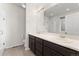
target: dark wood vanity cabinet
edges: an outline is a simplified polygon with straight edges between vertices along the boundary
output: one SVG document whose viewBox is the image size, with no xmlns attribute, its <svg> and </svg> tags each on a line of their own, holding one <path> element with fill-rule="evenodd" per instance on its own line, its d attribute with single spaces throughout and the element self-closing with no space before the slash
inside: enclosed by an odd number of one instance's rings
<svg viewBox="0 0 79 59">
<path fill-rule="evenodd" d="M 29 47 L 31 51 L 35 54 L 35 37 L 31 35 L 29 35 Z"/>
<path fill-rule="evenodd" d="M 40 56 L 79 56 L 79 51 L 76 51 L 72 49 L 59 45 L 55 43 L 50 42 L 40 38 L 30 35 L 29 36 L 29 47 L 30 49 L 35 55 Z"/>
<path fill-rule="evenodd" d="M 43 51 L 43 44 L 42 46 L 43 40 L 37 37 L 36 38 L 36 46 L 35 44 L 36 48 L 36 55 L 41 56 L 44 54 L 42 53 Z"/>
<path fill-rule="evenodd" d="M 61 56 L 75 56 L 79 55 L 79 52 L 66 47 L 59 45 L 58 44 L 47 41 L 44 40 L 44 46 L 48 47 L 51 51 L 51 52 L 54 51 L 51 55 L 54 54 L 52 55 Z M 45 50 L 45 52 L 44 55 L 46 52 Z M 47 53 L 48 55 L 48 52 Z"/>
<path fill-rule="evenodd" d="M 30 35 L 29 36 L 29 47 L 32 52 L 36 55 L 38 56 L 42 56 L 43 55 L 42 51 L 43 53 L 42 49 L 43 51 L 42 46 L 43 46 L 42 43 L 43 40 L 37 37 Z"/>
<path fill-rule="evenodd" d="M 43 53 L 43 55 L 46 56 L 60 56 L 62 55 L 53 50 L 48 47 L 44 46 L 43 50 L 44 48 Z"/>
</svg>

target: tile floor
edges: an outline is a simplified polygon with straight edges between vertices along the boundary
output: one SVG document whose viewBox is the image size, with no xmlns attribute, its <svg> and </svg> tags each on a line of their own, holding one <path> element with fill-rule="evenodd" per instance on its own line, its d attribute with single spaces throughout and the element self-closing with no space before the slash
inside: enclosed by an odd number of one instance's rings
<svg viewBox="0 0 79 59">
<path fill-rule="evenodd" d="M 15 47 L 12 48 L 9 48 L 4 50 L 3 56 L 36 56 L 29 50 L 25 50 L 23 45 Z"/>
</svg>

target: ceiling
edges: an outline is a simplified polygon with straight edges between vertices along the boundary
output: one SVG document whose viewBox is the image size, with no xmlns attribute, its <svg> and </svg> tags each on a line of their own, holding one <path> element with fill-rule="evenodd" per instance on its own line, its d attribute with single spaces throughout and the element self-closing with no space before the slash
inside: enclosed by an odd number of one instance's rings
<svg viewBox="0 0 79 59">
<path fill-rule="evenodd" d="M 51 7 L 52 6 L 56 5 L 58 3 L 33 3 L 29 4 L 35 7 L 31 7 L 34 9 L 31 10 L 42 11 L 44 9 L 45 10 Z M 24 8 L 26 8 L 26 3 L 14 3 L 18 6 Z"/>
<path fill-rule="evenodd" d="M 50 8 L 45 11 L 45 16 L 51 17 L 63 15 L 72 13 L 77 12 L 79 12 L 79 4 L 77 3 L 61 3 L 57 4 Z"/>
<path fill-rule="evenodd" d="M 43 9 L 47 9 L 48 8 L 52 5 L 53 6 L 55 4 L 51 3 L 53 4 L 49 3 L 33 3 L 29 4 L 33 6 L 30 8 L 33 8 L 33 10 L 40 11 L 38 10 L 42 11 Z"/>
</svg>

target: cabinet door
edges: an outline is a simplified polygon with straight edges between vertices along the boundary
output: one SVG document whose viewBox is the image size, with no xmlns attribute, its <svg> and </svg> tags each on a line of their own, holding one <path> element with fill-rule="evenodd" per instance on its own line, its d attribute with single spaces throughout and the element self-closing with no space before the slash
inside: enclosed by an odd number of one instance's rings
<svg viewBox="0 0 79 59">
<path fill-rule="evenodd" d="M 58 53 L 52 49 L 49 48 L 44 46 L 43 50 L 44 49 L 43 51 L 45 52 L 43 52 L 44 56 L 60 56 L 62 55 Z"/>
<path fill-rule="evenodd" d="M 29 47 L 31 51 L 35 53 L 35 38 L 34 37 L 30 35 L 29 38 Z"/>
<path fill-rule="evenodd" d="M 41 44 L 37 42 L 36 43 L 36 50 L 40 51 L 41 53 L 42 51 L 42 44 Z"/>
<path fill-rule="evenodd" d="M 60 45 L 46 41 L 44 41 L 44 46 L 46 46 L 54 50 L 64 56 L 69 56 L 78 55 L 78 53 L 76 51 L 66 47 L 64 47 Z"/>
<path fill-rule="evenodd" d="M 42 39 L 36 37 L 36 55 L 41 56 L 42 56 L 42 51 L 43 53 L 42 48 Z"/>
<path fill-rule="evenodd" d="M 41 52 L 37 50 L 36 49 L 36 53 L 34 53 L 38 56 L 42 56 L 42 52 Z"/>
</svg>

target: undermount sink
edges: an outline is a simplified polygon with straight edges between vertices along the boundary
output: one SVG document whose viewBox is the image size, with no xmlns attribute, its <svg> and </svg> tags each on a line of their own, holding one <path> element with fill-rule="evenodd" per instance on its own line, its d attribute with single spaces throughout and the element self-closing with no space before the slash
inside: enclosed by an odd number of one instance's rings
<svg viewBox="0 0 79 59">
<path fill-rule="evenodd" d="M 66 36 L 62 35 L 60 35 L 60 38 L 66 38 Z"/>
<path fill-rule="evenodd" d="M 64 36 L 62 37 L 60 37 L 59 41 L 60 40 L 65 43 L 71 43 L 73 41 L 71 39 Z"/>
</svg>

